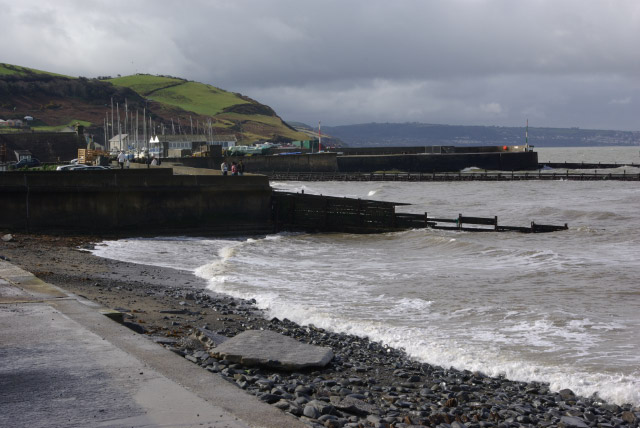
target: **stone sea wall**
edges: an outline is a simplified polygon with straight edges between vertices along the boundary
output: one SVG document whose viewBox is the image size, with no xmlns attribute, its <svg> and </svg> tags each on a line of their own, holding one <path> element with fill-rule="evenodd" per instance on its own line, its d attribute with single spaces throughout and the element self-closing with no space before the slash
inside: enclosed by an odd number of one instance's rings
<svg viewBox="0 0 640 428">
<path fill-rule="evenodd" d="M 174 175 L 171 169 L 134 169 L 130 170 L 27 172 L 0 172 L 0 228 L 11 230 L 74 233 L 134 233 L 142 235 L 159 234 L 180 230 L 208 233 L 259 233 L 269 230 L 271 190 L 267 178 L 262 176 L 249 176 L 239 177 Z"/>
</svg>

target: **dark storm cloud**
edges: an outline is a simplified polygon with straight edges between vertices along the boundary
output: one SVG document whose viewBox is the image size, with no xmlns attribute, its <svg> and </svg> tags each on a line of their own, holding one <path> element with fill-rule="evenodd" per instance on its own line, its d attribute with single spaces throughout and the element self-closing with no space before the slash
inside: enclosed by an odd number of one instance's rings
<svg viewBox="0 0 640 428">
<path fill-rule="evenodd" d="M 4 51 L 1 61 L 64 73 L 89 76 L 143 73 L 178 75 L 243 93 L 270 105 L 286 119 L 335 124 L 375 121 L 402 121 L 502 125 L 522 124 L 527 117 L 538 126 L 569 126 L 640 129 L 640 58 L 636 45 L 640 37 L 640 3 L 634 0 L 606 1 L 497 0 L 399 1 L 362 0 L 313 2 L 309 1 L 81 1 L 33 2 L 23 5 L 0 0 Z"/>
</svg>

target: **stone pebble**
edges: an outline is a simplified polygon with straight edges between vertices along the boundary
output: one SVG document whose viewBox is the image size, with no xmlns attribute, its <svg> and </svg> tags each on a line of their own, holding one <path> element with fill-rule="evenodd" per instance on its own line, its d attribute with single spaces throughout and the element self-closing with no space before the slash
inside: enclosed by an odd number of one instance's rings
<svg viewBox="0 0 640 428">
<path fill-rule="evenodd" d="M 254 305 L 255 301 L 243 301 L 221 296 L 211 296 L 204 292 L 190 293 L 188 300 L 197 305 L 213 308 L 222 315 L 241 315 L 247 321 L 214 333 L 230 337 L 246 329 L 269 329 L 305 343 L 333 348 L 335 358 L 323 369 L 292 373 L 263 368 L 245 367 L 212 358 L 206 348 L 198 341 L 190 341 L 188 346 L 178 346 L 186 358 L 223 377 L 262 400 L 299 418 L 310 427 L 367 427 L 402 428 L 424 426 L 449 428 L 514 427 L 639 427 L 640 409 L 629 404 L 620 406 L 606 402 L 598 397 L 580 397 L 567 388 L 553 393 L 546 383 L 513 381 L 502 377 L 489 377 L 481 373 L 429 365 L 409 358 L 404 351 L 356 336 L 330 332 L 312 325 L 301 326 L 286 319 L 267 319 Z M 186 300 L 183 293 L 176 291 L 176 298 Z"/>
</svg>

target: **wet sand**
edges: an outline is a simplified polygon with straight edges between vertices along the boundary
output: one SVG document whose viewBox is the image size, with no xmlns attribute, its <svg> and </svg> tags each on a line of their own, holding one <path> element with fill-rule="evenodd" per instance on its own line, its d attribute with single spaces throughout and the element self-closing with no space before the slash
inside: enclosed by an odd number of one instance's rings
<svg viewBox="0 0 640 428">
<path fill-rule="evenodd" d="M 87 249 L 104 239 L 112 239 L 117 237 L 104 238 L 83 236 L 73 237 L 38 235 L 14 235 L 14 242 L 0 242 L 0 255 L 43 280 L 112 309 L 123 311 L 127 321 L 140 325 L 147 334 L 179 337 L 188 334 L 195 327 L 207 326 L 213 331 L 236 330 L 236 324 L 246 323 L 246 318 L 235 314 L 223 314 L 208 308 L 196 307 L 192 294 L 206 290 L 206 281 L 191 274 L 170 269 L 122 262 L 93 256 Z M 180 314 L 170 314 L 179 311 L 194 313 L 198 311 L 198 315 Z M 220 297 L 224 302 L 231 303 L 235 299 Z"/>
</svg>

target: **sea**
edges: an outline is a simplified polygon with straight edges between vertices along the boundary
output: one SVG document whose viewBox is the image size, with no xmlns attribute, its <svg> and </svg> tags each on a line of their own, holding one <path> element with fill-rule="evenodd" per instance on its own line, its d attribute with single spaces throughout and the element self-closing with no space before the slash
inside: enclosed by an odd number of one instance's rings
<svg viewBox="0 0 640 428">
<path fill-rule="evenodd" d="M 526 226 L 532 221 L 543 224 L 569 224 L 569 230 L 545 234 L 477 233 L 421 229 L 374 235 L 289 233 L 235 238 L 154 237 L 103 241 L 92 252 L 99 257 L 172 268 L 207 279 L 209 290 L 255 301 L 269 316 L 369 338 L 404 350 L 416 360 L 440 366 L 471 370 L 515 380 L 548 382 L 553 390 L 568 388 L 583 396 L 595 395 L 610 402 L 640 404 L 640 187 L 638 182 L 606 181 L 558 181 L 470 182 L 273 182 L 272 187 L 287 191 L 408 203 L 412 204 L 396 208 L 398 212 L 425 213 L 438 217 L 477 216 L 498 216 L 499 225 Z M 622 166 L 610 172 L 640 173 L 640 169 L 628 165 L 640 163 L 638 147 L 537 148 L 540 162 L 587 162 L 618 163 Z"/>
</svg>

